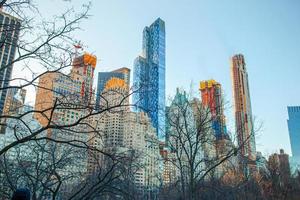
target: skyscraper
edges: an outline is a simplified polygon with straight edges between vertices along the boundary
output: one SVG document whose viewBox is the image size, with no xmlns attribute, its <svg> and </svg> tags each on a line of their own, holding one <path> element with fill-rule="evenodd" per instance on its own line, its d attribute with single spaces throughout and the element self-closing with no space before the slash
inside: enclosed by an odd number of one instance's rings
<svg viewBox="0 0 300 200">
<path fill-rule="evenodd" d="M 65 74 L 59 71 L 53 72 L 48 72 L 39 77 L 39 86 L 36 93 L 35 110 L 34 117 L 43 128 L 53 124 L 58 125 L 51 128 L 46 129 L 47 137 L 50 138 L 62 141 L 79 141 L 86 144 L 90 141 L 90 134 L 92 129 L 89 124 L 79 122 L 85 117 L 90 114 L 92 110 L 91 105 L 93 98 L 93 78 L 97 60 L 96 56 L 86 53 L 83 54 L 73 59 L 73 65 L 69 74 Z M 79 149 L 69 145 L 61 144 L 56 149 L 57 155 L 63 155 L 66 151 L 70 157 L 71 166 L 65 166 L 60 169 L 67 176 L 77 173 L 87 173 L 88 151 L 84 148 Z M 72 181 L 74 184 L 76 180 L 74 178 Z M 69 126 L 67 129 L 62 126 Z"/>
<path fill-rule="evenodd" d="M 133 94 L 133 101 L 136 105 L 136 111 L 142 110 L 148 113 L 149 116 L 153 125 L 157 131 L 159 139 L 163 141 L 165 130 L 165 25 L 164 21 L 158 18 L 155 22 L 148 27 L 145 27 L 143 33 L 143 44 L 142 55 L 136 58 L 134 64 L 134 81 L 133 79 L 134 88 L 138 91 Z"/>
<path fill-rule="evenodd" d="M 280 149 L 280 154 L 275 153 L 269 156 L 268 167 L 273 173 L 276 172 L 277 172 L 278 176 L 280 182 L 287 184 L 290 179 L 289 179 L 291 174 L 289 160 L 289 155 L 285 153 L 283 149 Z"/>
<path fill-rule="evenodd" d="M 122 155 L 123 158 L 131 156 L 127 158 L 132 158 L 132 153 L 141 153 L 142 157 L 138 156 L 134 163 L 142 164 L 137 170 L 133 170 L 134 182 L 137 186 L 139 195 L 156 195 L 158 190 L 159 183 L 159 142 L 156 135 L 156 130 L 152 125 L 149 116 L 143 112 L 132 112 L 127 106 L 123 107 L 112 108 L 114 106 L 124 103 L 128 100 L 124 99 L 124 95 L 128 96 L 128 87 L 124 79 L 113 77 L 107 81 L 103 91 L 101 94 L 100 106 L 101 108 L 107 106 L 113 109 L 109 109 L 99 114 L 94 115 L 90 117 L 92 127 L 99 131 L 92 137 L 91 144 L 93 147 L 97 147 L 105 149 L 104 151 Z M 102 153 L 91 151 L 89 158 L 88 170 L 90 173 L 105 165 L 105 160 L 107 160 Z M 101 101 L 105 99 L 105 103 Z"/>
<path fill-rule="evenodd" d="M 98 75 L 97 91 L 96 104 L 96 108 L 99 108 L 99 105 L 101 101 L 101 94 L 103 91 L 107 82 L 111 79 L 114 78 L 118 78 L 124 80 L 128 87 L 129 87 L 130 83 L 130 69 L 125 67 L 109 72 L 99 72 Z"/>
<path fill-rule="evenodd" d="M 214 80 L 209 80 L 205 81 L 201 81 L 200 83 L 200 87 L 199 89 L 201 93 L 202 105 L 207 106 L 210 110 L 212 117 L 212 127 L 213 127 L 216 138 L 219 139 L 227 137 L 227 134 L 225 122 L 224 107 L 223 103 L 222 94 L 221 84 L 217 82 Z"/>
<path fill-rule="evenodd" d="M 247 164 L 247 166 L 251 166 L 255 165 L 256 155 L 256 148 L 254 131 L 251 106 L 250 95 L 248 79 L 248 75 L 244 58 L 243 54 L 234 55 L 231 59 L 231 68 L 233 89 L 234 103 L 235 121 L 238 144 L 240 148 L 240 154 Z"/>
<path fill-rule="evenodd" d="M 96 66 L 97 57 L 87 53 L 84 54 L 75 58 L 74 58 L 72 67 L 71 72 L 67 75 L 60 72 L 49 72 L 42 75 L 39 79 L 39 85 L 36 96 L 35 106 L 35 110 L 43 112 L 43 114 L 35 113 L 35 118 L 39 121 L 42 126 L 46 126 L 49 122 L 49 117 L 54 104 L 55 100 L 58 99 L 63 102 L 67 102 L 75 108 L 73 109 L 56 109 L 53 115 L 54 115 L 53 120 L 57 123 L 71 123 L 78 119 L 78 118 L 83 111 L 88 109 L 75 110 L 76 106 L 81 107 L 90 104 L 92 100 L 92 86 L 93 82 L 94 70 Z"/>
<path fill-rule="evenodd" d="M 93 85 L 94 72 L 96 65 L 97 60 L 96 56 L 86 53 L 83 54 L 83 55 L 75 57 L 73 61 L 73 66 L 71 70 L 70 76 L 73 81 L 75 81 L 79 82 L 80 86 L 80 99 L 83 103 L 87 105 L 87 104 L 91 103 L 92 99 Z"/>
<path fill-rule="evenodd" d="M 0 35 L 1 39 L 0 44 L 0 95 L 0 114 L 2 114 L 5 100 L 7 92 L 7 90 L 1 88 L 5 88 L 10 85 L 9 84 L 11 77 L 13 65 L 13 62 L 15 55 L 19 33 L 21 25 L 21 24 L 20 20 L 8 14 L 7 14 L 0 10 Z"/>
<path fill-rule="evenodd" d="M 7 91 L 7 93 L 5 101 L 3 108 L 2 114 L 3 116 L 18 115 L 22 113 L 24 113 L 25 107 L 24 103 L 25 103 L 26 90 L 24 89 L 13 88 L 9 88 Z M 0 127 L 0 133 L 3 134 L 4 134 L 7 126 L 6 124 L 7 118 L 4 118 L 0 119 L 1 124 Z"/>
<path fill-rule="evenodd" d="M 293 160 L 300 164 L 300 106 L 288 106 L 288 113 L 289 119 L 287 120 L 289 133 Z"/>
<path fill-rule="evenodd" d="M 24 89 L 13 88 L 9 88 L 7 91 L 7 94 L 5 102 L 3 109 L 3 115 L 13 115 L 20 114 L 24 108 L 25 98 L 26 94 L 26 90 Z"/>
</svg>

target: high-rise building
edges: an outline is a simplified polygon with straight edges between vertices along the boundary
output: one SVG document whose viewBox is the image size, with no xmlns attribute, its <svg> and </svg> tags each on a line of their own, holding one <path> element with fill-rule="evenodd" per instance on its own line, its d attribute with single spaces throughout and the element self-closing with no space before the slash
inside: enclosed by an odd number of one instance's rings
<svg viewBox="0 0 300 200">
<path fill-rule="evenodd" d="M 134 162 L 134 167 L 131 168 L 134 178 L 135 185 L 138 189 L 139 195 L 152 197 L 157 195 L 159 184 L 160 171 L 159 168 L 159 142 L 157 138 L 155 128 L 152 126 L 151 121 L 147 114 L 143 112 L 133 112 L 128 109 L 128 106 L 121 106 L 129 103 L 128 94 L 128 83 L 122 78 L 112 77 L 107 81 L 101 94 L 100 107 L 103 112 L 102 113 L 90 116 L 88 120 L 93 128 L 98 132 L 91 137 L 90 144 L 93 147 L 105 152 L 109 152 L 123 158 L 128 162 Z M 88 158 L 88 172 L 91 174 L 102 168 L 106 165 L 107 159 L 102 153 L 90 151 Z M 136 157 L 131 161 L 133 153 Z M 157 198 L 148 198 L 152 200 Z"/>
<path fill-rule="evenodd" d="M 96 56 L 86 53 L 82 55 L 74 58 L 73 62 L 73 66 L 71 70 L 70 76 L 73 81 L 79 81 L 80 85 L 80 100 L 85 104 L 90 104 L 92 100 L 93 94 L 93 84 L 94 72 L 96 65 L 97 60 Z"/>
<path fill-rule="evenodd" d="M 288 114 L 289 118 L 287 121 L 290 140 L 292 153 L 293 161 L 299 164 L 300 164 L 300 106 L 288 106 Z"/>
<path fill-rule="evenodd" d="M 91 104 L 93 96 L 93 91 L 92 87 L 93 82 L 94 70 L 96 66 L 96 56 L 86 53 L 82 55 L 74 58 L 73 65 L 69 74 L 65 74 L 61 72 L 48 72 L 42 75 L 39 79 L 39 86 L 37 90 L 35 105 L 35 110 L 34 117 L 39 122 L 42 127 L 55 124 L 59 126 L 47 130 L 47 137 L 57 139 L 63 141 L 79 141 L 87 144 L 90 140 L 91 127 L 85 123 L 79 123 L 78 125 L 79 120 L 91 113 Z M 66 175 L 73 174 L 78 172 L 83 173 L 87 173 L 88 153 L 87 149 L 80 148 L 76 148 L 71 145 L 66 145 L 62 144 L 56 149 L 56 153 L 61 154 L 69 151 L 70 161 L 76 163 L 61 169 Z M 63 128 L 63 126 L 71 126 L 68 128 Z"/>
<path fill-rule="evenodd" d="M 240 152 L 241 160 L 243 160 L 243 165 L 249 167 L 246 169 L 254 169 L 256 164 L 255 162 L 256 158 L 256 151 L 255 136 L 253 124 L 251 105 L 249 88 L 248 77 L 245 60 L 243 54 L 234 55 L 231 59 L 231 64 L 232 82 L 233 88 L 234 104 L 235 122 L 238 145 L 240 148 Z"/>
<path fill-rule="evenodd" d="M 269 160 L 268 165 L 270 171 L 273 171 L 270 173 L 274 174 L 274 173 L 279 175 L 280 181 L 282 181 L 284 183 L 288 183 L 289 179 L 291 175 L 289 160 L 289 155 L 285 153 L 283 149 L 280 149 L 280 154 L 275 153 L 269 156 Z"/>
<path fill-rule="evenodd" d="M 205 81 L 201 81 L 200 83 L 200 87 L 199 89 L 201 93 L 202 105 L 207 107 L 210 109 L 212 120 L 212 127 L 214 130 L 214 134 L 215 132 L 216 139 L 228 138 L 225 121 L 224 109 L 222 93 L 221 84 L 217 82 L 214 80 L 209 80 Z"/>
<path fill-rule="evenodd" d="M 121 111 L 107 112 L 92 116 L 93 120 L 92 126 L 98 131 L 98 134 L 90 140 L 92 147 L 99 149 L 102 151 L 109 152 L 113 155 L 114 154 L 121 156 L 129 162 L 133 153 L 135 152 L 135 156 L 133 166 L 138 166 L 131 168 L 134 178 L 134 184 L 138 189 L 139 195 L 146 196 L 156 196 L 157 194 L 160 183 L 160 177 L 159 162 L 160 158 L 159 151 L 159 142 L 157 138 L 155 129 L 152 125 L 149 116 L 142 112 L 132 112 L 129 110 L 123 110 Z M 88 172 L 91 174 L 105 166 L 105 158 L 102 153 L 94 152 L 89 154 L 88 163 Z M 108 94 L 110 99 L 112 94 Z"/>
<path fill-rule="evenodd" d="M 142 110 L 145 112 L 147 112 L 151 119 L 153 125 L 157 131 L 159 139 L 162 140 L 164 139 L 165 129 L 165 22 L 159 18 L 154 22 L 154 23 L 144 29 L 143 34 L 143 46 L 142 55 L 136 58 L 134 64 L 134 78 L 133 82 L 135 90 L 137 90 L 133 95 L 133 103 L 136 104 L 136 111 Z"/>
<path fill-rule="evenodd" d="M 5 102 L 3 109 L 3 115 L 11 115 L 20 114 L 23 108 L 25 101 L 26 94 L 26 90 L 24 89 L 13 88 L 9 88 L 7 91 L 7 94 Z"/>
<path fill-rule="evenodd" d="M 103 92 L 108 81 L 113 78 L 118 78 L 124 80 L 128 87 L 129 89 L 130 81 L 130 69 L 125 67 L 109 72 L 99 72 L 98 75 L 97 91 L 96 104 L 96 108 L 99 108 L 101 101 L 101 93 Z"/>
<path fill-rule="evenodd" d="M 73 66 L 71 70 L 70 74 L 67 75 L 60 72 L 50 72 L 46 73 L 39 78 L 39 85 L 36 96 L 35 106 L 35 110 L 42 112 L 44 114 L 36 113 L 35 116 L 41 124 L 42 126 L 46 126 L 49 122 L 51 111 L 57 98 L 61 102 L 69 103 L 68 105 L 73 108 L 63 109 L 56 109 L 52 118 L 56 123 L 71 123 L 78 119 L 82 113 L 82 111 L 87 109 L 80 109 L 76 110 L 75 106 L 80 107 L 90 104 L 92 100 L 92 86 L 93 82 L 94 70 L 96 66 L 96 57 L 90 54 L 85 53 L 81 56 L 75 58 L 73 62 Z"/>
<path fill-rule="evenodd" d="M 110 108 L 110 110 L 117 111 L 123 111 L 128 110 L 130 109 L 129 104 L 129 97 L 128 93 L 129 91 L 128 89 L 129 87 L 125 80 L 118 78 L 112 78 L 107 81 L 104 89 L 102 93 L 101 92 L 100 104 L 99 108 L 103 109 L 107 109 Z"/>
<path fill-rule="evenodd" d="M 258 171 L 260 174 L 264 174 L 268 173 L 268 160 L 263 156 L 261 152 L 257 151 L 256 160 Z"/>
<path fill-rule="evenodd" d="M 25 103 L 26 90 L 24 89 L 13 88 L 9 88 L 7 91 L 6 99 L 4 105 L 2 115 L 5 116 L 14 115 L 18 115 L 25 112 L 25 107 L 24 103 Z M 0 133 L 3 134 L 5 133 L 6 125 L 7 118 L 3 118 L 0 120 L 1 122 L 0 129 Z"/>
<path fill-rule="evenodd" d="M 0 44 L 0 86 L 0 114 L 2 114 L 5 101 L 7 92 L 7 90 L 3 88 L 5 88 L 9 86 L 12 73 L 13 65 L 13 61 L 15 56 L 17 45 L 21 24 L 20 20 L 10 15 L 5 13 L 1 10 L 0 11 L 0 35 L 1 39 Z"/>
<path fill-rule="evenodd" d="M 171 152 L 170 151 L 168 148 L 165 148 L 160 145 L 160 154 L 163 160 L 163 165 L 162 176 L 163 184 L 166 185 L 171 184 L 177 181 L 178 179 L 179 174 L 178 169 L 174 163 L 176 160 L 176 154 Z M 165 144 L 162 145 L 165 146 Z"/>
<path fill-rule="evenodd" d="M 207 142 L 199 142 L 201 143 L 201 147 L 207 164 L 211 163 L 210 161 L 216 158 L 216 147 L 215 143 L 216 139 L 214 130 L 212 124 L 213 126 L 214 121 L 210 118 L 211 114 L 208 108 L 202 104 L 204 103 L 197 98 L 193 98 L 189 103 L 193 111 L 194 118 L 197 134 L 201 135 L 201 140 Z M 211 126 L 209 123 L 211 123 L 212 122 Z M 221 138 L 218 139 L 221 140 Z"/>
<path fill-rule="evenodd" d="M 182 91 L 177 88 L 176 93 L 170 105 L 167 110 L 167 116 L 166 121 L 167 127 L 167 131 L 166 135 L 168 139 L 168 143 L 166 144 L 170 151 L 168 155 L 170 159 L 171 163 L 165 163 L 165 165 L 168 169 L 167 173 L 171 172 L 169 170 L 173 168 L 170 164 L 175 165 L 176 170 L 175 172 L 177 180 L 180 176 L 183 177 L 188 177 L 189 170 L 193 170 L 194 174 L 199 174 L 205 168 L 206 162 L 209 158 L 215 152 L 212 145 L 206 145 L 203 141 L 208 144 L 211 142 L 210 138 L 213 134 L 211 130 L 200 131 L 198 121 L 199 123 L 199 113 L 195 113 L 195 107 L 199 100 L 190 101 L 185 91 Z M 193 164 L 190 163 L 191 158 L 193 159 Z M 170 175 L 174 176 L 174 171 Z M 168 179 L 171 177 L 164 177 Z M 175 182 L 174 178 L 172 178 Z"/>
</svg>

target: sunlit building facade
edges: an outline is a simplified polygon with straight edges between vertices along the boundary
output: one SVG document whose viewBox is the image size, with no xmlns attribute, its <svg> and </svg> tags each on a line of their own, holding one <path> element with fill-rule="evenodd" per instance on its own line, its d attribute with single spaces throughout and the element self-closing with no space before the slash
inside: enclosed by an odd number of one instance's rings
<svg viewBox="0 0 300 200">
<path fill-rule="evenodd" d="M 194 169 L 194 173 L 200 175 L 206 164 L 205 160 L 215 153 L 215 151 L 212 145 L 206 145 L 202 143 L 199 138 L 199 134 L 197 118 L 198 114 L 194 111 L 194 103 L 189 101 L 188 97 L 185 91 L 183 91 L 177 88 L 175 96 L 172 101 L 167 113 L 166 123 L 168 128 L 166 132 L 166 136 L 168 139 L 167 147 L 171 151 L 166 153 L 172 163 L 164 162 L 167 171 L 164 171 L 164 178 L 166 178 L 166 182 L 171 181 L 177 181 L 182 176 L 187 182 L 190 171 Z M 211 141 L 209 137 L 214 134 L 207 133 L 203 133 L 206 134 L 201 136 L 202 140 Z M 192 169 L 189 163 L 191 161 L 191 157 L 193 157 L 194 168 Z M 180 165 L 187 166 L 180 168 Z M 174 180 L 174 173 L 177 176 Z M 174 165 L 176 166 L 170 166 L 170 164 Z M 174 168 L 177 168 L 174 172 Z"/>
<path fill-rule="evenodd" d="M 69 74 L 64 74 L 60 72 L 50 72 L 46 73 L 39 78 L 39 86 L 37 90 L 35 105 L 35 110 L 39 111 L 43 111 L 43 115 L 36 113 L 35 118 L 40 122 L 42 126 L 46 126 L 52 110 L 54 104 L 57 100 L 61 103 L 70 103 L 67 105 L 68 109 L 56 109 L 52 118 L 56 123 L 67 124 L 72 123 L 79 119 L 82 114 L 83 110 L 87 111 L 87 109 L 76 109 L 76 107 L 81 108 L 90 104 L 91 104 L 93 95 L 93 82 L 94 72 L 96 65 L 96 57 L 90 54 L 86 53 L 82 55 L 74 58 L 72 68 Z M 75 108 L 71 110 L 69 107 Z"/>
<path fill-rule="evenodd" d="M 136 111 L 141 111 L 147 112 L 151 119 L 153 125 L 157 131 L 159 139 L 163 141 L 165 129 L 165 25 L 164 21 L 158 18 L 154 23 L 144 29 L 143 34 L 143 48 L 142 55 L 136 58 L 134 65 L 134 77 L 133 84 L 136 91 L 133 96 L 133 103 L 136 104 Z"/>
<path fill-rule="evenodd" d="M 35 112 L 34 116 L 43 128 L 44 127 L 55 124 L 59 127 L 55 128 L 47 129 L 47 137 L 62 141 L 79 141 L 83 143 L 88 143 L 90 135 L 91 129 L 89 125 L 84 123 L 77 124 L 78 121 L 91 112 L 91 104 L 93 100 L 93 81 L 97 58 L 91 54 L 85 53 L 74 58 L 72 67 L 69 74 L 65 74 L 61 72 L 49 72 L 42 75 L 39 79 L 39 86 L 36 93 L 35 110 L 40 112 Z M 81 148 L 76 148 L 71 145 L 65 144 L 61 144 L 55 151 L 59 155 L 69 151 L 70 161 L 77 164 L 67 165 L 61 169 L 63 174 L 67 176 L 68 175 L 78 173 L 83 174 L 87 173 L 88 153 L 87 149 Z M 69 126 L 69 128 L 64 128 L 64 126 Z"/>
<path fill-rule="evenodd" d="M 234 102 L 234 106 L 235 122 L 237 138 L 238 144 L 240 151 L 241 160 L 244 166 L 246 165 L 248 169 L 252 170 L 253 168 L 255 171 L 256 162 L 255 164 L 256 156 L 256 149 L 255 136 L 253 124 L 252 111 L 251 106 L 249 85 L 248 80 L 248 75 L 245 60 L 243 54 L 234 55 L 231 59 L 231 65 L 232 81 Z"/>
</svg>

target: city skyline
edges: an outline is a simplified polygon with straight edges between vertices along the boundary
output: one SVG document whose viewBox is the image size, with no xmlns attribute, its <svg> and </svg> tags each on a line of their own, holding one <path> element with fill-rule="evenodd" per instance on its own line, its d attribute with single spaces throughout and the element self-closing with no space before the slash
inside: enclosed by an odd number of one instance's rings
<svg viewBox="0 0 300 200">
<path fill-rule="evenodd" d="M 202 199 L 298 199 L 300 192 L 300 150 L 299 146 L 300 122 L 300 90 L 298 86 L 300 42 L 299 38 L 300 30 L 296 19 L 300 18 L 300 2 L 246 1 L 230 0 L 226 3 L 215 0 L 191 0 L 184 2 L 179 0 L 147 1 L 134 0 L 127 2 L 117 0 L 84 2 L 77 0 L 67 1 L 47 0 L 42 3 L 0 0 L 0 33 L 1 88 L 0 95 L 0 169 L 0 194 L 3 199 L 14 199 L 20 194 L 39 199 L 146 199 L 150 200 L 185 199 L 189 200 Z"/>
<path fill-rule="evenodd" d="M 231 86 L 229 64 L 229 58 L 236 53 L 243 53 L 247 59 L 253 114 L 264 123 L 264 130 L 257 138 L 257 150 L 270 154 L 280 147 L 290 154 L 290 146 L 288 137 L 286 105 L 297 105 L 297 92 L 290 87 L 296 84 L 297 60 L 296 55 L 299 49 L 295 47 L 299 40 L 295 37 L 299 32 L 299 28 L 293 25 L 296 21 L 290 20 L 299 15 L 296 11 L 299 5 L 275 3 L 272 7 L 272 11 L 263 20 L 259 21 L 265 13 L 261 12 L 270 4 L 266 3 L 231 3 L 227 5 L 193 1 L 187 5 L 175 1 L 175 9 L 167 8 L 168 3 L 161 3 L 161 10 L 156 10 L 153 5 L 146 4 L 149 11 L 142 15 L 138 9 L 136 14 L 130 10 L 138 8 L 138 4 L 132 7 L 134 2 L 127 4 L 112 1 L 110 5 L 94 2 L 91 18 L 88 23 L 83 23 L 84 33 L 78 33 L 78 38 L 86 44 L 92 52 L 98 56 L 101 61 L 95 72 L 109 71 L 122 66 L 126 66 L 133 70 L 133 60 L 140 51 L 140 34 L 143 27 L 160 17 L 166 21 L 167 38 L 166 51 L 167 66 L 166 77 L 166 97 L 173 95 L 177 86 L 189 89 L 191 80 L 195 83 L 194 91 L 196 91 L 199 81 L 214 78 L 222 84 L 226 100 L 232 102 Z M 233 130 L 234 124 L 232 108 L 227 108 L 224 113 L 228 119 L 228 129 Z M 249 17 L 240 15 L 248 7 L 253 14 L 257 24 Z M 52 10 L 55 6 L 48 2 L 45 2 L 42 9 Z M 191 17 L 174 12 L 180 8 L 184 11 L 190 11 Z M 107 12 L 104 8 L 109 8 L 120 14 L 117 18 L 112 16 L 111 12 Z M 279 25 L 274 23 L 273 17 L 278 18 L 277 22 L 283 27 L 278 33 L 275 28 Z M 218 12 L 222 14 L 232 13 L 221 19 L 213 15 Z M 265 75 L 271 68 L 275 74 L 271 77 Z M 237 33 L 231 32 L 236 24 L 240 24 Z M 289 32 L 289 37 L 284 39 L 285 44 L 279 39 Z M 175 29 L 182 21 L 190 23 L 182 23 L 183 29 Z M 284 88 L 277 80 L 284 80 L 286 84 Z M 104 19 L 110 17 L 111 22 L 106 25 Z M 126 26 L 121 24 L 121 19 L 127 19 Z M 186 78 L 181 77 L 180 69 L 185 72 Z M 272 105 L 268 103 L 268 97 L 272 97 Z M 94 34 L 98 34 L 97 41 L 93 40 Z M 179 35 L 185 38 L 184 43 L 180 39 Z M 295 51 L 288 50 L 291 45 Z M 280 17 L 275 13 L 282 13 Z M 184 49 L 193 49 L 188 52 Z M 283 95 L 287 98 L 278 98 Z M 258 4 L 260 9 L 256 10 Z M 141 16 L 137 20 L 136 16 Z M 293 95 L 290 90 L 294 90 Z M 272 137 L 272 141 L 267 140 Z M 234 9 L 237 13 L 232 12 Z M 103 27 L 100 29 L 96 26 Z M 273 41 L 279 42 L 274 44 Z M 122 33 L 118 30 L 122 29 Z M 276 113 L 271 115 L 268 113 Z"/>
</svg>

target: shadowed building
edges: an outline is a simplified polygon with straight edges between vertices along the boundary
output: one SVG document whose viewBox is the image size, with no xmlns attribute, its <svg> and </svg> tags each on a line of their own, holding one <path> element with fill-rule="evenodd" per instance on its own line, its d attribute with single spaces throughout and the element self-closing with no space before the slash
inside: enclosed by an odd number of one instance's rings
<svg viewBox="0 0 300 200">
<path fill-rule="evenodd" d="M 299 165 L 300 163 L 300 106 L 288 106 L 288 114 L 289 118 L 287 121 L 290 140 L 292 153 L 293 161 Z"/>
<path fill-rule="evenodd" d="M 12 73 L 13 66 L 13 62 L 15 55 L 17 47 L 17 43 L 19 35 L 21 24 L 20 20 L 10 15 L 5 13 L 1 10 L 0 11 L 0 38 L 1 36 L 0 45 L 0 88 L 6 88 L 10 85 L 10 81 Z M 0 114 L 2 114 L 5 101 L 6 97 L 7 91 L 6 89 L 1 89 L 0 92 Z"/>
<path fill-rule="evenodd" d="M 284 183 L 288 183 L 288 181 L 291 175 L 289 160 L 289 155 L 285 153 L 283 149 L 280 149 L 280 154 L 275 153 L 273 154 L 269 157 L 269 161 L 268 163 L 270 172 L 274 174 L 279 175 L 280 181 L 282 181 Z"/>
</svg>

